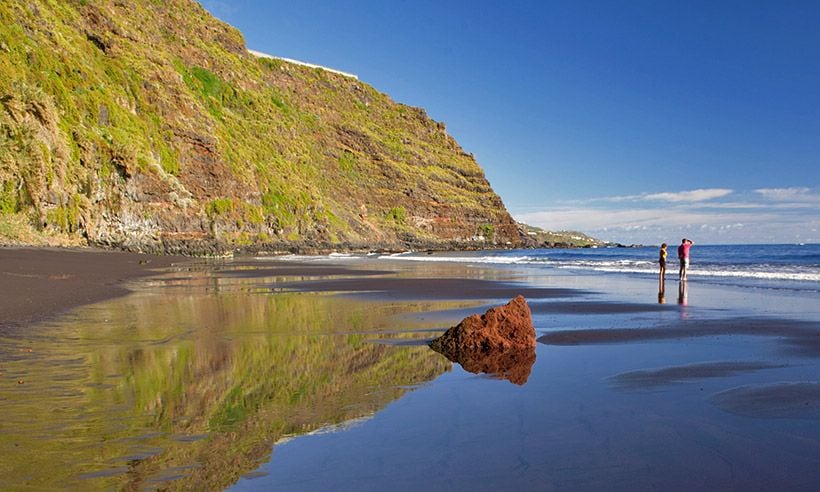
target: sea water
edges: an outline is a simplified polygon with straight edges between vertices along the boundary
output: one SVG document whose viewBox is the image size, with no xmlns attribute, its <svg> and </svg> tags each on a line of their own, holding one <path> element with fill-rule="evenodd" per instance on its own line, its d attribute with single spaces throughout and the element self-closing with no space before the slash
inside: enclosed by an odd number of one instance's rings
<svg viewBox="0 0 820 492">
<path fill-rule="evenodd" d="M 690 250 L 690 265 L 687 277 L 703 282 L 725 285 L 751 286 L 816 291 L 820 291 L 820 244 L 712 245 L 695 245 Z M 410 252 L 391 255 L 390 259 L 413 261 L 476 263 L 504 265 L 525 265 L 537 268 L 565 270 L 570 273 L 581 273 L 590 272 L 629 275 L 643 277 L 658 275 L 659 246 L 632 247 L 557 249 L 524 249 L 426 254 Z M 667 275 L 676 278 L 678 269 L 677 244 L 670 244 L 668 248 Z"/>
</svg>

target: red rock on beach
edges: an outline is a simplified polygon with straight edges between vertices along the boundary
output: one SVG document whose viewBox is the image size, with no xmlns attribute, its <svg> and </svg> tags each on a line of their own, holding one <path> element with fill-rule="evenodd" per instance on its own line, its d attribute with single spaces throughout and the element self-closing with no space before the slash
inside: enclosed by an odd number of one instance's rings
<svg viewBox="0 0 820 492">
<path fill-rule="evenodd" d="M 484 315 L 473 315 L 466 318 L 456 326 L 449 329 L 442 336 L 429 343 L 432 349 L 444 355 L 452 361 L 460 363 L 465 370 L 475 373 L 488 373 L 520 385 L 526 382 L 535 361 L 535 333 L 529 308 L 524 297 L 520 295 L 504 306 L 489 309 Z"/>
<path fill-rule="evenodd" d="M 534 348 L 536 344 L 535 331 L 532 323 L 531 312 L 524 297 L 519 295 L 504 306 L 489 309 L 484 315 L 473 315 L 464 319 L 456 326 L 449 329 L 440 337 L 432 341 L 430 345 L 435 351 L 451 353 L 468 350 L 495 351 L 516 348 Z"/>
</svg>

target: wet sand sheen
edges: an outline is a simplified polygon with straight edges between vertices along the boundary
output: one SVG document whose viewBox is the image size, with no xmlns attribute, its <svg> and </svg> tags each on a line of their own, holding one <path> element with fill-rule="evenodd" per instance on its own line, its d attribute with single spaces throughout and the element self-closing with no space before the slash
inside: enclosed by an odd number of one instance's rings
<svg viewBox="0 0 820 492">
<path fill-rule="evenodd" d="M 156 274 L 161 270 L 191 260 L 183 257 L 160 256 L 89 249 L 58 249 L 0 248 L 0 327 L 24 324 L 48 318 L 72 308 L 124 295 L 130 292 L 122 285 L 127 281 Z"/>
<path fill-rule="evenodd" d="M 0 335 L 0 398 L 4 412 L 0 435 L 0 489 L 23 487 L 95 489 L 176 488 L 194 490 L 217 490 L 231 485 L 241 473 L 250 473 L 269 456 L 271 448 L 279 439 L 370 416 L 396 398 L 446 371 L 450 364 L 425 346 L 395 348 L 365 341 L 379 335 L 384 322 L 397 307 L 393 305 L 297 293 L 271 294 L 269 289 L 218 292 L 200 288 L 202 279 L 210 281 L 224 261 L 211 266 L 204 263 L 135 285 L 133 294 L 71 311 L 70 315 Z M 358 275 L 356 271 L 335 267 L 304 268 L 313 275 Z M 231 279 L 249 286 L 270 280 L 270 269 L 264 269 L 258 278 Z M 288 263 L 282 271 L 304 276 L 298 264 Z M 390 339 L 414 339 L 415 333 L 396 333 Z M 425 305 L 403 304 L 403 310 L 423 310 Z M 186 289 L 180 282 L 187 275 L 192 287 Z M 444 301 L 434 306 L 453 306 Z"/>
<path fill-rule="evenodd" d="M 125 295 L 130 292 L 124 285 L 136 279 L 158 275 L 179 269 L 179 279 L 184 281 L 192 278 L 185 270 L 208 270 L 225 277 L 258 278 L 273 276 L 291 277 L 376 276 L 394 273 L 388 270 L 358 269 L 337 265 L 296 262 L 280 262 L 242 258 L 235 260 L 211 260 L 174 256 L 162 256 L 87 248 L 76 249 L 0 247 L 0 327 L 18 326 L 44 320 L 73 308 Z"/>
<path fill-rule="evenodd" d="M 676 383 L 708 378 L 716 378 L 732 376 L 737 374 L 765 369 L 782 368 L 787 366 L 751 361 L 721 361 L 719 362 L 709 362 L 662 368 L 634 371 L 618 374 L 610 378 L 614 384 L 621 387 L 634 389 L 649 388 Z"/>
<path fill-rule="evenodd" d="M 800 320 L 762 317 L 729 317 L 721 319 L 710 319 L 644 328 L 630 328 L 563 330 L 550 331 L 538 338 L 538 342 L 549 345 L 577 345 L 602 344 L 638 343 L 656 340 L 666 340 L 721 336 L 756 336 L 773 338 L 783 345 L 785 350 L 807 356 L 820 357 L 820 323 Z"/>
<path fill-rule="evenodd" d="M 727 390 L 713 395 L 712 399 L 715 404 L 727 411 L 740 415 L 763 419 L 797 419 L 820 420 L 820 382 L 785 382 L 781 383 L 758 385 L 747 385 Z"/>
<path fill-rule="evenodd" d="M 652 488 L 699 486 L 749 487 L 799 475 L 801 481 L 785 479 L 781 484 L 820 484 L 813 449 L 820 440 L 815 428 L 800 428 L 807 437 L 794 441 L 792 427 L 816 421 L 820 400 L 817 381 L 807 380 L 801 365 L 812 368 L 820 354 L 817 323 L 787 318 L 719 315 L 678 321 L 678 306 L 657 306 L 650 290 L 646 304 L 605 300 L 590 291 L 543 284 L 469 278 L 477 272 L 454 268 L 437 277 L 388 263 L 310 264 L 242 259 L 195 263 L 120 300 L 79 311 L 77 327 L 66 326 L 58 339 L 41 338 L 32 358 L 9 345 L 14 371 L 30 371 L 14 395 L 41 406 L 51 393 L 68 406 L 68 388 L 82 410 L 71 417 L 72 454 L 101 446 L 99 435 L 84 436 L 87 415 L 112 419 L 121 440 L 103 444 L 115 458 L 67 478 L 72 485 L 102 484 L 116 487 L 229 485 L 245 474 L 237 489 L 287 489 L 289 484 L 381 489 L 392 483 L 415 489 L 446 483 L 481 488 Z M 473 375 L 425 348 L 423 342 L 462 318 L 521 293 L 529 297 L 541 338 L 536 361 L 524 386 Z M 51 419 L 55 415 L 26 407 L 8 420 L 38 436 L 41 431 L 28 413 Z M 200 274 L 249 287 L 206 291 L 190 280 Z M 734 339 L 754 335 L 756 346 L 780 349 L 768 357 L 737 349 Z M 554 329 L 586 314 L 596 314 L 584 321 L 600 329 Z M 134 425 L 135 437 L 119 423 L 158 419 L 159 427 Z M 621 329 L 633 319 L 661 319 L 648 328 Z M 55 374 L 54 355 L 71 364 L 72 374 Z M 747 422 L 775 418 L 784 423 L 757 428 Z M 0 444 L 12 446 L 20 437 L 0 434 Z M 123 441 L 151 436 L 143 445 L 124 445 Z M 760 459 L 779 463 L 780 470 L 760 466 Z M 237 442 L 254 455 L 234 455 Z M 746 453 L 757 443 L 762 459 Z M 6 474 L 0 485 L 19 486 Z M 40 285 L 47 290 L 59 284 L 53 279 Z M 691 345 L 712 336 L 715 344 Z M 338 418 L 358 424 L 336 427 Z M 668 350 L 668 361 L 651 351 Z M 122 406 L 132 399 L 146 406 Z M 622 391 L 662 387 L 662 391 Z M 90 366 L 101 380 L 85 374 Z M 697 385 L 711 388 L 699 395 Z"/>
<path fill-rule="evenodd" d="M 520 294 L 529 299 L 550 299 L 582 296 L 587 293 L 577 289 L 532 287 L 527 284 L 493 280 L 458 278 L 415 278 L 375 277 L 373 278 L 348 278 L 299 282 L 289 282 L 275 285 L 275 287 L 290 291 L 307 292 L 329 292 L 376 296 L 389 299 L 406 299 L 410 300 L 441 299 L 461 300 L 466 299 L 501 299 L 508 300 Z"/>
</svg>

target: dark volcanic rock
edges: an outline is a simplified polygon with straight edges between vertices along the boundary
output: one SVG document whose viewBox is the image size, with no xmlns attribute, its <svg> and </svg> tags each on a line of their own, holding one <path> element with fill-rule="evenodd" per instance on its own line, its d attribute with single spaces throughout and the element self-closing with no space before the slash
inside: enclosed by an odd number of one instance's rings
<svg viewBox="0 0 820 492">
<path fill-rule="evenodd" d="M 473 315 L 466 318 L 456 326 L 451 328 L 441 336 L 430 343 L 432 349 L 444 355 L 449 359 L 462 365 L 465 370 L 475 373 L 489 373 L 518 384 L 524 384 L 528 378 L 535 359 L 535 333 L 529 308 L 524 297 L 519 295 L 504 306 L 490 309 L 483 315 Z"/>
</svg>

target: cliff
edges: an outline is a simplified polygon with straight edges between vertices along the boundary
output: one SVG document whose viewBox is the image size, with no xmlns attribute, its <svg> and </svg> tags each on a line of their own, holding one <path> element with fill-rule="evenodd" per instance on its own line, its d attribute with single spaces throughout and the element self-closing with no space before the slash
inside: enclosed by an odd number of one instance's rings
<svg viewBox="0 0 820 492">
<path fill-rule="evenodd" d="M 68 241 L 151 252 L 198 254 L 240 249 L 259 250 L 489 247 L 520 244 L 520 232 L 473 157 L 421 109 L 399 104 L 365 83 L 344 74 L 250 54 L 239 31 L 212 17 L 194 0 L 142 1 L 108 0 L 6 0 L 0 3 L 0 242 Z"/>
</svg>

